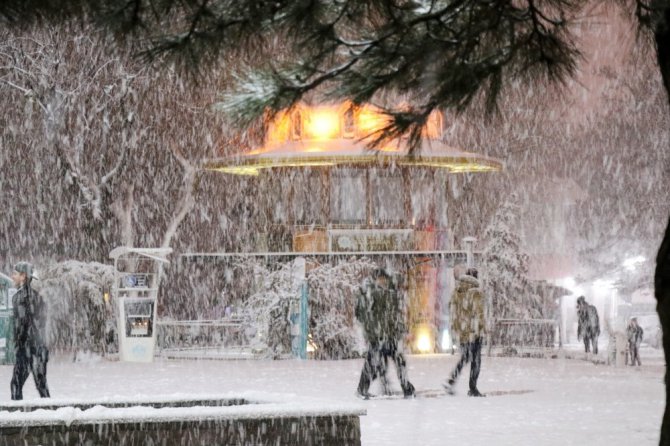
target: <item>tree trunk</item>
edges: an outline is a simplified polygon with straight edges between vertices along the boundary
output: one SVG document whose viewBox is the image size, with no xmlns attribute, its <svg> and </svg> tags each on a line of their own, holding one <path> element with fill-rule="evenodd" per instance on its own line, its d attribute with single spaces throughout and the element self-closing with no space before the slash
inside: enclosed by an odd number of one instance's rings
<svg viewBox="0 0 670 446">
<path fill-rule="evenodd" d="M 668 405 L 670 398 L 670 389 L 668 382 L 667 365 L 670 361 L 670 218 L 657 256 L 654 282 L 655 286 L 655 294 L 657 301 L 657 308 L 663 332 L 663 345 L 666 364 L 666 405 L 661 430 L 660 445 L 670 445 L 670 412 Z M 664 85 L 670 102 L 670 7 L 666 7 L 663 11 L 662 18 L 655 28 L 655 37 L 657 49 L 657 57 Z"/>
</svg>

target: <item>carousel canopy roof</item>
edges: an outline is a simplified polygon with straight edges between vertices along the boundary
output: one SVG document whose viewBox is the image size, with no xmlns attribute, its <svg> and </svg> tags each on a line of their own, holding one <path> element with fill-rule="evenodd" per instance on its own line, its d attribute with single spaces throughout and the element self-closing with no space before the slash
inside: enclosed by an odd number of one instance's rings
<svg viewBox="0 0 670 446">
<path fill-rule="evenodd" d="M 415 156 L 407 156 L 402 147 L 402 141 L 395 141 L 376 149 L 368 148 L 364 137 L 385 125 L 386 116 L 373 107 L 367 106 L 355 108 L 347 104 L 337 106 L 309 107 L 302 105 L 279 115 L 269 125 L 265 146 L 251 151 L 206 161 L 205 168 L 231 174 L 248 175 L 257 175 L 263 170 L 278 168 L 339 167 L 367 168 L 374 167 L 398 167 L 411 166 L 421 168 L 445 169 L 452 173 L 465 172 L 485 172 L 502 170 L 504 164 L 497 159 L 452 148 L 437 139 L 441 135 L 442 115 L 436 112 L 429 117 L 420 148 Z"/>
</svg>

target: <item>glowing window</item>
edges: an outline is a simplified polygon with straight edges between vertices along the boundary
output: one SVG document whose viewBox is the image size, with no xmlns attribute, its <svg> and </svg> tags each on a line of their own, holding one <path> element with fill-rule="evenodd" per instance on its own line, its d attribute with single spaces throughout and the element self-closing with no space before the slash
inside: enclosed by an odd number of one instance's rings
<svg viewBox="0 0 670 446">
<path fill-rule="evenodd" d="M 340 123 L 340 119 L 337 109 L 327 107 L 313 109 L 304 114 L 304 121 L 305 139 L 320 140 L 324 140 L 337 138 L 341 135 Z"/>
<path fill-rule="evenodd" d="M 331 199 L 330 203 L 331 219 L 333 223 L 353 224 L 354 223 L 365 223 L 366 217 L 366 184 L 364 172 L 351 169 L 341 169 L 333 172 L 331 179 Z"/>
<path fill-rule="evenodd" d="M 372 209 L 372 216 L 373 224 L 397 224 L 402 223 L 405 219 L 403 181 L 399 172 L 393 173 L 389 173 L 376 169 L 372 173 L 371 177 Z"/>
</svg>

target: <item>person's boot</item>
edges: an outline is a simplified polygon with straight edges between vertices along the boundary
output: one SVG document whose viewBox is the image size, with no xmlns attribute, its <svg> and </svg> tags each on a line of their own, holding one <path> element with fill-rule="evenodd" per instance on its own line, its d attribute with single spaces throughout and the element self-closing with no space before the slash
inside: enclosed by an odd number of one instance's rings
<svg viewBox="0 0 670 446">
<path fill-rule="evenodd" d="M 455 382 L 453 379 L 449 379 L 442 384 L 446 392 L 450 395 L 454 395 L 455 393 Z"/>
<path fill-rule="evenodd" d="M 479 392 L 478 389 L 472 389 L 474 390 L 469 390 L 468 395 L 468 396 L 475 397 L 485 397 L 486 395 Z"/>
<path fill-rule="evenodd" d="M 356 396 L 361 399 L 364 400 L 369 400 L 370 398 L 370 394 L 367 392 L 362 392 L 359 390 L 356 391 Z"/>
<path fill-rule="evenodd" d="M 403 394 L 405 398 L 411 398 L 415 396 L 415 388 L 409 381 L 403 389 Z"/>
</svg>

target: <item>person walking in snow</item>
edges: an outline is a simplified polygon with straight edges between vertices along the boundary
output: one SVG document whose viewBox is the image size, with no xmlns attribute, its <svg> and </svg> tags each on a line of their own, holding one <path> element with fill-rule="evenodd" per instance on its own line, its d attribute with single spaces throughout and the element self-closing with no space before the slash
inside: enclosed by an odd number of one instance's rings
<svg viewBox="0 0 670 446">
<path fill-rule="evenodd" d="M 361 374 L 356 394 L 365 399 L 369 398 L 369 388 L 373 380 L 379 377 L 383 387 L 387 388 L 387 360 L 391 359 L 395 364 L 404 397 L 412 397 L 416 391 L 407 378 L 406 362 L 399 345 L 405 331 L 404 315 L 396 285 L 390 275 L 382 267 L 374 270 L 369 278 L 364 283 L 360 290 L 355 309 L 356 318 L 362 323 L 368 345 L 368 350 Z"/>
<path fill-rule="evenodd" d="M 449 305 L 450 321 L 453 333 L 458 338 L 461 354 L 460 359 L 447 381 L 443 385 L 448 394 L 454 394 L 456 381 L 466 362 L 470 362 L 469 396 L 478 397 L 486 396 L 477 389 L 477 382 L 481 366 L 481 352 L 483 340 L 486 336 L 485 299 L 478 278 L 478 271 L 474 268 L 468 268 L 465 273 L 459 277 L 457 285 Z"/>
<path fill-rule="evenodd" d="M 598 354 L 598 337 L 600 333 L 599 320 L 596 307 L 587 303 L 584 296 L 580 296 L 577 300 L 578 326 L 578 340 L 583 339 L 586 353 L 590 353 L 590 346 L 592 346 L 593 352 L 594 354 Z"/>
<path fill-rule="evenodd" d="M 641 364 L 639 356 L 639 348 L 643 338 L 643 330 L 641 326 L 637 323 L 637 318 L 633 317 L 630 321 L 627 327 L 627 336 L 629 351 L 630 361 L 630 365 L 633 366 L 637 363 L 639 367 Z"/>
<path fill-rule="evenodd" d="M 15 267 L 11 277 L 17 289 L 12 299 L 14 323 L 15 363 L 10 386 L 12 400 L 19 400 L 23 398 L 22 389 L 31 371 L 40 397 L 50 397 L 47 382 L 47 365 L 49 352 L 45 342 L 46 308 L 44 300 L 32 287 L 32 280 L 35 278 L 32 265 L 27 262 L 18 262 Z"/>
</svg>

